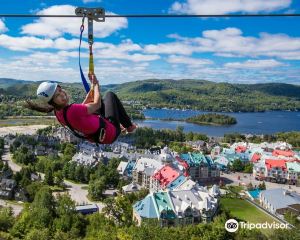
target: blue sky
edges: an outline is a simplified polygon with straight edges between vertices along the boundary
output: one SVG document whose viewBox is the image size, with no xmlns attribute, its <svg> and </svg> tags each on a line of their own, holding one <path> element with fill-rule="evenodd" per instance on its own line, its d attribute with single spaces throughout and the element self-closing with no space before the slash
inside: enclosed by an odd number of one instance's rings
<svg viewBox="0 0 300 240">
<path fill-rule="evenodd" d="M 174 18 L 170 19 L 161 18 L 155 19 L 107 18 L 105 23 L 94 23 L 95 38 L 94 49 L 95 71 L 102 84 L 120 83 L 151 78 L 170 79 L 203 79 L 217 82 L 250 83 L 282 82 L 296 84 L 300 84 L 300 17 L 291 17 L 287 18 L 216 18 L 208 19 L 198 18 L 178 19 Z M 78 58 L 79 30 L 81 19 L 74 18 L 22 18 L 1 18 L 0 23 L 0 77 L 30 80 L 53 80 L 65 82 L 80 82 Z M 95 7 L 103 7 L 108 14 L 207 14 L 300 13 L 300 3 L 296 0 L 153 0 L 79 0 L 70 1 L 46 0 L 29 0 L 25 1 L 17 0 L 1 0 L 1 13 L 40 14 L 73 14 L 76 6 Z M 87 32 L 85 32 L 82 54 L 82 62 L 85 73 L 88 66 L 88 45 L 86 41 Z"/>
</svg>

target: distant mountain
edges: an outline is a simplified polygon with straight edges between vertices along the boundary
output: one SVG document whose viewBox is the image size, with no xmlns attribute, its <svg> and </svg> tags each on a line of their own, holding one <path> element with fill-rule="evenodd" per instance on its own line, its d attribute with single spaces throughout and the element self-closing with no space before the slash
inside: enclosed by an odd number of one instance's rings
<svg viewBox="0 0 300 240">
<path fill-rule="evenodd" d="M 254 84 L 241 84 L 217 83 L 208 81 L 188 79 L 180 80 L 166 80 L 151 79 L 147 80 L 131 82 L 118 85 L 113 88 L 114 91 L 117 91 L 122 99 L 139 101 L 150 106 L 161 107 L 189 108 L 213 111 L 254 111 L 277 110 L 300 110 L 300 86 L 280 83 Z"/>
<path fill-rule="evenodd" d="M 253 111 L 278 110 L 300 110 L 300 86 L 281 83 L 251 84 L 241 84 L 219 83 L 201 80 L 187 79 L 180 80 L 162 79 L 149 79 L 119 84 L 115 84 L 105 85 L 100 88 L 102 92 L 109 90 L 116 92 L 122 100 L 133 100 L 141 102 L 144 106 L 154 107 L 190 108 L 211 111 L 235 112 L 242 111 L 248 112 Z M 11 79 L 0 79 L 0 94 L 15 96 L 23 98 L 33 96 L 39 82 L 23 81 Z M 81 83 L 61 83 L 71 93 L 75 102 L 84 99 L 85 92 Z"/>
<path fill-rule="evenodd" d="M 32 81 L 24 80 L 19 80 L 7 78 L 0 78 L 0 88 L 6 89 L 7 88 L 11 86 L 13 86 L 17 84 L 25 84 L 29 83 L 29 84 L 33 83 Z"/>
</svg>

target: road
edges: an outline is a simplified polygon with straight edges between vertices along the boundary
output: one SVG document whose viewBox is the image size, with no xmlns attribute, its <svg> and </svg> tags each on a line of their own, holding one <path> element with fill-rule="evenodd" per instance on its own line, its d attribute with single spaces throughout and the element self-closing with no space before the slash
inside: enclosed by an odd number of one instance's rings
<svg viewBox="0 0 300 240">
<path fill-rule="evenodd" d="M 19 215 L 20 213 L 23 209 L 23 208 L 22 204 L 14 204 L 5 200 L 0 199 L 0 206 L 7 207 L 12 207 L 13 211 L 15 216 Z"/>
<path fill-rule="evenodd" d="M 230 180 L 231 183 L 228 185 L 237 185 L 241 184 L 242 185 L 246 185 L 250 183 L 251 182 L 253 186 L 257 186 L 262 183 L 262 181 L 258 181 L 251 175 L 253 174 L 237 173 L 232 173 L 228 174 L 222 173 L 224 174 L 220 176 L 223 178 Z M 265 181 L 266 187 L 266 189 L 282 188 L 290 191 L 294 191 L 300 194 L 300 187 L 297 187 L 293 185 L 283 184 L 274 183 Z M 240 176 L 240 180 L 238 180 L 238 176 Z"/>
<path fill-rule="evenodd" d="M 9 147 L 10 146 L 6 145 L 4 147 L 4 153 L 2 157 L 2 160 L 8 163 L 9 167 L 11 168 L 13 172 L 18 172 L 20 171 L 22 167 L 18 165 L 12 161 L 11 155 L 9 151 Z"/>
<path fill-rule="evenodd" d="M 77 205 L 80 205 L 89 203 L 91 204 L 96 202 L 94 202 L 90 201 L 87 197 L 88 193 L 88 189 L 83 189 L 83 187 L 87 188 L 89 186 L 86 184 L 78 184 L 65 180 L 64 181 L 65 185 L 66 185 L 68 190 L 67 190 L 70 195 L 71 199 L 75 201 Z M 12 161 L 11 154 L 9 153 L 9 149 L 7 145 L 5 145 L 4 152 L 2 159 L 8 163 L 13 172 L 18 172 L 21 170 L 21 166 L 20 166 Z M 104 206 L 104 204 L 98 202 L 96 203 L 98 206 L 100 211 Z M 42 179 L 44 178 L 44 174 L 42 173 L 38 173 L 41 175 Z"/>
</svg>

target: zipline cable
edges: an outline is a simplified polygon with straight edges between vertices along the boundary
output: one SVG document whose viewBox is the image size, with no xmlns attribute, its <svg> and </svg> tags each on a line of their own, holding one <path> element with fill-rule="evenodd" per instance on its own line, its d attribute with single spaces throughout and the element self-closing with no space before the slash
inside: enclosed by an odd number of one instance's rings
<svg viewBox="0 0 300 240">
<path fill-rule="evenodd" d="M 228 18 L 232 17 L 236 18 L 245 17 L 300 17 L 300 14 L 296 13 L 292 13 L 294 14 L 209 14 L 211 15 L 203 14 L 127 14 L 113 15 L 109 14 L 105 15 L 105 18 L 123 18 L 121 17 L 130 18 L 200 18 Z M 46 15 L 36 14 L 38 15 L 30 14 L 1 14 L 0 12 L 0 17 L 15 18 L 37 18 L 35 17 L 44 18 L 52 18 L 50 17 L 58 18 L 62 18 L 64 17 L 69 18 L 78 17 L 80 16 L 72 15 Z"/>
</svg>

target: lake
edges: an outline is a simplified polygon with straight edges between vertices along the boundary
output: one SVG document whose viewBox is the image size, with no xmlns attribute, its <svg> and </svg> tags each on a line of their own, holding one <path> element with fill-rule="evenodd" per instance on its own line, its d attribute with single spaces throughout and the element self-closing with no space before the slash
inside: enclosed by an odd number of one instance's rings
<svg viewBox="0 0 300 240">
<path fill-rule="evenodd" d="M 207 113 L 203 111 L 189 110 L 158 109 L 146 109 L 144 112 L 146 118 L 154 118 L 159 120 L 148 119 L 141 121 L 136 121 L 139 126 L 151 127 L 155 129 L 161 129 L 166 128 L 175 130 L 177 126 L 184 126 L 184 132 L 197 132 L 206 134 L 210 136 L 222 136 L 226 133 L 231 133 L 236 132 L 240 133 L 263 134 L 270 134 L 278 132 L 295 131 L 300 131 L 300 112 L 281 111 L 250 113 L 220 113 L 235 117 L 237 120 L 237 124 L 229 126 L 215 126 L 199 125 L 178 121 L 169 121 L 163 120 L 169 118 L 182 119 L 200 114 Z"/>
</svg>

